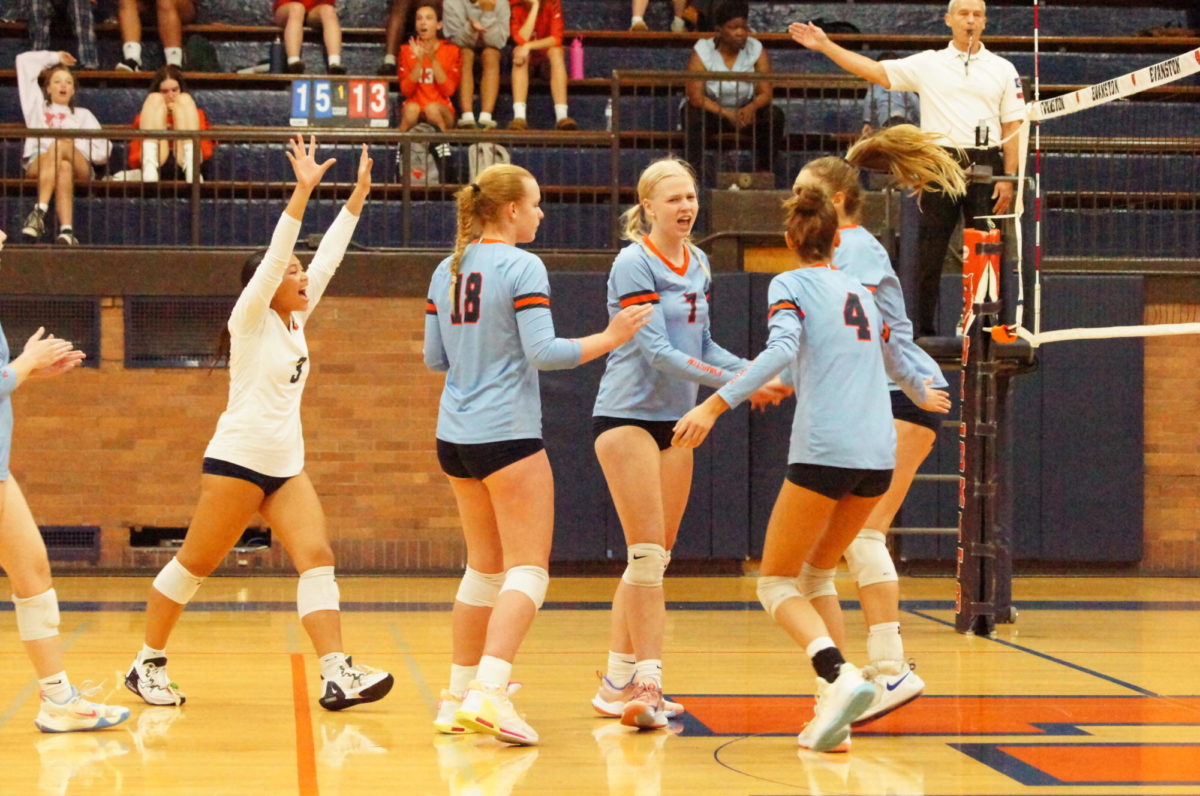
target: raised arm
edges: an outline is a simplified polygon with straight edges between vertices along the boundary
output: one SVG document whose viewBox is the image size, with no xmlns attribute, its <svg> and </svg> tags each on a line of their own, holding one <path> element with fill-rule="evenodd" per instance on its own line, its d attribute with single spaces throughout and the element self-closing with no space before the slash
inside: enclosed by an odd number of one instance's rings
<svg viewBox="0 0 1200 796">
<path fill-rule="evenodd" d="M 69 66 L 74 64 L 75 60 L 69 53 L 57 51 L 29 51 L 18 54 L 15 60 L 17 84 L 23 117 L 27 126 L 41 128 L 46 125 L 40 117 L 45 104 L 44 96 L 37 80 L 43 70 L 61 63 Z"/>
<path fill-rule="evenodd" d="M 789 25 L 788 31 L 793 41 L 809 49 L 822 53 L 844 70 L 887 89 L 891 87 L 887 72 L 879 62 L 844 48 L 830 40 L 822 29 L 811 23 L 796 22 Z"/>
</svg>

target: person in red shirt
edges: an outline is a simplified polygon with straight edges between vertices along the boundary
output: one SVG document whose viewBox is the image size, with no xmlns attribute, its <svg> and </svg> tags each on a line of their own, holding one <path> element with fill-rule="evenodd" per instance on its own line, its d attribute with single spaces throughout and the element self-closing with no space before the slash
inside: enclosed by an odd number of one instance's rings
<svg viewBox="0 0 1200 796">
<path fill-rule="evenodd" d="M 455 116 L 452 98 L 461 77 L 461 54 L 458 46 L 441 38 L 442 22 L 438 5 L 422 4 L 416 9 L 414 23 L 415 36 L 401 48 L 398 71 L 401 95 L 405 98 L 401 111 L 399 131 L 404 132 L 424 120 L 444 131 L 454 126 Z"/>
<path fill-rule="evenodd" d="M 341 62 L 342 34 L 338 15 L 334 5 L 335 0 L 274 0 L 272 8 L 275 23 L 283 30 L 283 42 L 287 61 L 286 72 L 294 74 L 304 74 L 305 64 L 301 57 L 301 50 L 305 24 L 321 29 L 325 46 L 327 63 L 327 73 L 331 75 L 343 75 L 347 72 Z"/>
<path fill-rule="evenodd" d="M 178 66 L 166 65 L 155 71 L 148 95 L 139 114 L 133 120 L 133 127 L 142 131 L 161 130 L 206 130 L 210 128 L 209 120 L 187 91 L 182 70 Z M 157 182 L 159 178 L 193 180 L 193 140 L 172 141 L 147 139 L 148 146 L 144 147 L 142 139 L 132 139 L 129 146 L 128 163 L 130 169 L 141 169 L 143 182 Z M 204 166 L 213 155 L 215 141 L 201 141 L 201 175 L 205 174 Z"/>
<path fill-rule="evenodd" d="M 551 93 L 553 99 L 557 130 L 577 130 L 578 124 L 568 115 L 567 94 L 567 76 L 563 46 L 563 32 L 564 26 L 561 0 L 511 0 L 511 36 L 514 43 L 512 54 L 512 71 L 513 117 L 507 128 L 511 130 L 528 130 L 526 115 L 530 67 L 549 65 Z"/>
</svg>

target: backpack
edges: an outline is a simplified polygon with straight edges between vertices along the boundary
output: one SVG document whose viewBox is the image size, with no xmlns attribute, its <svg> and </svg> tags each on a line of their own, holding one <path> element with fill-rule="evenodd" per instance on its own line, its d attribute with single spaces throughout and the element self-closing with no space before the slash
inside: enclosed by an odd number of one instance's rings
<svg viewBox="0 0 1200 796">
<path fill-rule="evenodd" d="M 468 151 L 469 178 L 473 181 L 481 171 L 490 166 L 498 163 L 505 164 L 511 163 L 511 157 L 507 148 L 498 144 L 486 142 L 471 144 Z"/>
<path fill-rule="evenodd" d="M 441 177 L 434 155 L 432 145 L 427 141 L 413 141 L 410 145 L 410 181 L 413 186 L 426 187 L 440 185 Z M 411 132 L 418 133 L 436 133 L 437 129 L 427 123 L 420 123 L 411 128 Z M 397 151 L 397 164 L 402 176 L 403 162 L 403 143 Z"/>
<path fill-rule="evenodd" d="M 186 40 L 184 46 L 184 70 L 191 72 L 221 72 L 222 70 L 216 49 L 210 41 L 198 34 L 192 34 Z"/>
</svg>

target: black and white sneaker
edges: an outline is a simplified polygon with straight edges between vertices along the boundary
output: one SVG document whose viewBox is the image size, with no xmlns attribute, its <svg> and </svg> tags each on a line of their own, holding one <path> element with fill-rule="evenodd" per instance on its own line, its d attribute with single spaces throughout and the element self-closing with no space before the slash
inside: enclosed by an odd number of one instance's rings
<svg viewBox="0 0 1200 796">
<path fill-rule="evenodd" d="M 144 700 L 147 704 L 159 706 L 182 705 L 186 702 L 186 697 L 176 683 L 172 682 L 166 671 L 167 657 L 157 657 L 138 662 L 136 658 L 125 678 L 125 685 L 132 692 Z"/>
<path fill-rule="evenodd" d="M 324 708 L 331 711 L 339 711 L 357 705 L 376 701 L 386 696 L 394 685 L 394 678 L 390 673 L 373 669 L 367 666 L 355 666 L 349 656 L 344 664 L 340 665 L 337 677 L 328 680 L 322 675 L 323 693 L 318 702 Z"/>
<path fill-rule="evenodd" d="M 143 71 L 142 66 L 140 62 L 131 58 L 125 58 L 116 64 L 115 69 L 118 71 L 123 71 L 138 72 Z"/>
<path fill-rule="evenodd" d="M 36 206 L 26 217 L 22 229 L 22 233 L 28 242 L 37 242 L 45 235 L 45 212 Z"/>
</svg>

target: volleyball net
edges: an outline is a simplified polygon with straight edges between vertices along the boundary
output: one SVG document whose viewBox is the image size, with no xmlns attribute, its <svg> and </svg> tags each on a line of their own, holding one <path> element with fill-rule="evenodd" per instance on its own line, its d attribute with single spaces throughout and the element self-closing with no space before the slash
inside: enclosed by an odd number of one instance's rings
<svg viewBox="0 0 1200 796">
<path fill-rule="evenodd" d="M 1026 247 L 1021 223 L 1013 223 L 1009 244 L 1014 252 L 1016 284 L 1010 294 L 1006 323 L 989 329 L 995 339 L 1006 342 L 1021 338 L 1034 347 L 1057 341 L 1200 333 L 1200 318 L 1177 323 L 1047 330 L 1042 329 L 1042 268 L 1130 273 L 1200 272 L 1200 102 L 1200 85 L 1192 77 L 1200 74 L 1200 52 L 1198 48 L 1108 80 L 1042 98 L 1035 51 L 1034 99 L 1026 105 L 1026 117 L 1017 131 L 1021 166 L 1011 218 L 1019 222 L 1027 208 L 1032 210 L 1032 247 Z M 964 273 L 967 309 L 964 320 L 971 322 L 970 304 L 978 300 L 994 300 L 999 294 L 999 256 L 975 274 Z"/>
</svg>

